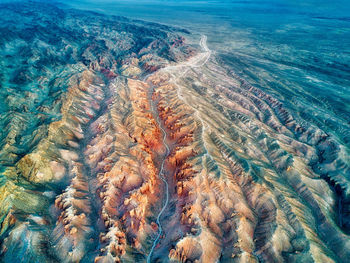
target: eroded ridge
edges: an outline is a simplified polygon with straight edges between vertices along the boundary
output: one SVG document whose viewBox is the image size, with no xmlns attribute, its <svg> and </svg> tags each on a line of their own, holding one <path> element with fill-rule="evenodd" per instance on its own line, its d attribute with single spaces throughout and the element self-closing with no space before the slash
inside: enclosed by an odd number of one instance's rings
<svg viewBox="0 0 350 263">
<path fill-rule="evenodd" d="M 69 29 L 74 37 L 83 34 L 89 41 L 63 38 L 61 45 L 69 41 L 64 58 L 72 53 L 70 63 L 66 64 L 61 55 L 51 56 L 52 61 L 43 61 L 40 73 L 21 74 L 9 68 L 8 75 L 13 74 L 12 85 L 24 76 L 27 89 L 39 78 L 46 101 L 36 101 L 34 94 L 28 94 L 27 110 L 22 112 L 16 107 L 14 93 L 7 97 L 6 106 L 8 110 L 1 121 L 6 124 L 2 134 L 0 155 L 3 166 L 0 188 L 0 218 L 1 258 L 6 262 L 215 262 L 345 262 L 350 256 L 349 221 L 349 150 L 337 142 L 336 138 L 294 116 L 278 99 L 251 85 L 223 65 L 206 45 L 206 37 L 202 36 L 196 50 L 173 28 L 124 19 L 99 16 L 89 23 L 92 14 L 79 11 L 66 11 L 47 5 L 39 13 L 59 16 L 64 22 L 54 29 L 59 33 Z M 39 43 L 40 48 L 36 56 L 45 59 L 44 42 L 52 43 L 51 33 L 26 39 L 32 48 Z M 14 32 L 10 45 L 0 44 L 2 54 L 12 53 L 23 45 Z M 29 18 L 39 16 L 13 5 L 7 11 Z M 74 31 L 70 23 L 83 25 L 84 33 Z M 67 68 L 59 74 L 60 80 L 55 79 L 57 68 Z M 34 63 L 33 56 L 25 57 L 27 63 Z M 52 71 L 48 70 L 54 65 L 58 66 Z"/>
<path fill-rule="evenodd" d="M 4 165 L 1 177 L 1 258 L 8 262 L 20 261 L 31 262 L 98 262 L 143 261 L 148 254 L 153 237 L 157 231 L 156 212 L 162 205 L 164 183 L 159 176 L 166 149 L 160 127 L 152 107 L 149 84 L 138 79 L 169 64 L 186 59 L 195 53 L 195 49 L 187 44 L 174 28 L 120 18 L 100 16 L 91 13 L 72 10 L 63 10 L 49 4 L 34 4 L 10 5 L 0 10 L 8 17 L 22 16 L 24 20 L 34 20 L 38 23 L 46 23 L 38 17 L 58 16 L 61 20 L 56 20 L 54 31 L 63 38 L 57 45 L 67 45 L 64 54 L 57 54 L 55 49 L 50 50 L 52 56 L 47 60 L 44 46 L 53 45 L 52 35 L 46 31 L 42 34 L 22 35 L 20 25 L 5 40 L 20 44 L 14 45 L 1 42 L 1 52 L 7 59 L 12 57 L 8 53 L 25 45 L 21 38 L 25 37 L 28 44 L 43 61 L 39 73 L 34 71 L 21 73 L 23 84 L 28 88 L 38 80 L 48 93 L 60 90 L 50 101 L 35 100 L 34 89 L 28 95 L 28 107 L 21 113 L 15 106 L 12 94 L 5 102 L 10 112 L 2 120 L 6 124 L 12 116 L 23 116 L 14 119 L 22 125 L 14 130 L 11 125 L 6 126 L 1 138 L 1 161 Z M 17 84 L 19 72 L 9 69 L 9 74 L 15 74 L 14 78 L 9 80 L 12 88 Z M 34 124 L 45 115 L 55 115 L 39 126 Z M 29 64 L 35 62 L 32 52 L 22 58 Z M 55 71 L 63 68 L 67 71 L 59 75 Z M 76 24 L 82 24 L 82 31 L 77 31 Z M 36 121 L 30 126 L 31 117 Z M 147 35 L 147 39 L 142 38 L 143 33 Z M 51 71 L 53 65 L 58 66 Z M 30 11 L 34 6 L 35 12 Z"/>
<path fill-rule="evenodd" d="M 167 164 L 170 185 L 173 207 L 169 207 L 168 218 L 164 217 L 163 225 L 170 226 L 165 231 L 164 239 L 155 255 L 160 259 L 166 251 L 170 250 L 169 259 L 182 262 L 190 261 L 211 262 L 221 261 L 278 262 L 340 262 L 349 255 L 347 192 L 348 186 L 347 178 L 349 157 L 344 148 L 333 137 L 314 126 L 308 125 L 294 117 L 277 99 L 250 85 L 232 72 L 225 70 L 213 57 L 208 59 L 208 50 L 204 49 L 202 55 L 188 63 L 169 68 L 164 68 L 152 76 L 152 83 L 155 85 L 160 116 L 168 132 L 171 149 Z M 332 185 L 337 185 L 337 196 L 332 190 Z"/>
</svg>

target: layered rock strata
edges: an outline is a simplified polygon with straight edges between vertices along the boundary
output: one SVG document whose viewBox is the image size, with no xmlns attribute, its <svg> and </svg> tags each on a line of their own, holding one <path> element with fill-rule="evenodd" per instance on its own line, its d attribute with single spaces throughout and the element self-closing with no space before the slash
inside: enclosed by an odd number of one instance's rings
<svg viewBox="0 0 350 263">
<path fill-rule="evenodd" d="M 1 95 L 6 103 L 2 108 L 0 210 L 1 259 L 5 262 L 206 262 L 344 262 L 350 257 L 349 220 L 349 151 L 332 136 L 298 118 L 274 97 L 251 85 L 223 65 L 206 46 L 206 38 L 202 37 L 198 46 L 189 45 L 177 30 L 169 27 L 79 11 L 62 9 L 49 5 L 1 5 L 0 10 L 9 17 L 23 16 L 25 21 L 38 21 L 30 36 L 19 24 L 7 38 L 1 29 L 1 53 L 6 65 L 2 71 L 1 85 L 7 89 Z M 25 48 L 31 51 L 22 55 L 23 63 L 14 68 L 7 65 L 17 58 L 13 52 Z M 58 35 L 53 39 L 54 33 L 41 29 L 42 23 Z M 14 93 L 17 86 L 24 92 Z M 49 22 L 55 16 L 61 19 Z"/>
</svg>

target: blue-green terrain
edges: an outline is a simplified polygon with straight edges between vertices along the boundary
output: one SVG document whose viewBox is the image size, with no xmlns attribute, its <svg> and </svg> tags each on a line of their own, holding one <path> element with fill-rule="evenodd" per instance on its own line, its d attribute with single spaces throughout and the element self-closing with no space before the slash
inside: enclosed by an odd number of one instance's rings
<svg viewBox="0 0 350 263">
<path fill-rule="evenodd" d="M 104 13 L 120 15 L 182 27 L 208 36 L 208 43 L 229 66 L 250 82 L 277 96 L 291 107 L 307 121 L 312 122 L 328 131 L 335 133 L 342 142 L 349 146 L 350 99 L 350 3 L 344 0 L 330 1 L 316 1 L 312 0 L 302 1 L 265 0 L 229 1 L 123 1 L 91 1 L 69 1 L 68 4 L 76 8 L 99 11 Z"/>
<path fill-rule="evenodd" d="M 350 2 L 345 0 L 326 1 L 306 0 L 185 1 L 181 0 L 56 0 L 11 1 L 0 0 L 0 262 L 87 262 L 102 263 L 125 262 L 268 262 L 347 262 L 350 257 Z"/>
</svg>

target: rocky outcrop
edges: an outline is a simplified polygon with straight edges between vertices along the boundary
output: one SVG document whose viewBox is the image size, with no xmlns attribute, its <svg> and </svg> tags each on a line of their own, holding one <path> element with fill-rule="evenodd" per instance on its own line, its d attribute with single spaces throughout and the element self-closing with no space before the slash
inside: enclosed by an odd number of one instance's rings
<svg viewBox="0 0 350 263">
<path fill-rule="evenodd" d="M 278 99 L 247 82 L 218 62 L 206 46 L 204 36 L 196 50 L 172 27 L 79 11 L 63 9 L 47 4 L 0 5 L 1 17 L 20 18 L 9 35 L 5 29 L 0 30 L 1 77 L 0 82 L 5 88 L 0 91 L 5 106 L 0 106 L 1 114 L 0 160 L 2 165 L 0 183 L 0 258 L 5 262 L 283 262 L 344 262 L 350 255 L 349 235 L 348 150 L 332 135 L 296 116 Z"/>
</svg>

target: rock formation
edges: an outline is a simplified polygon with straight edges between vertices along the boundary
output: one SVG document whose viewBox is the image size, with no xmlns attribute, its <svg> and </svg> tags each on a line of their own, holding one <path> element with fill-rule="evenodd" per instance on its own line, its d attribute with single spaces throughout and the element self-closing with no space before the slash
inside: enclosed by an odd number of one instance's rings
<svg viewBox="0 0 350 263">
<path fill-rule="evenodd" d="M 1 70 L 0 75 L 1 116 L 0 157 L 1 166 L 0 203 L 0 258 L 5 262 L 146 262 L 257 262 L 345 262 L 350 255 L 349 151 L 333 136 L 293 115 L 278 99 L 251 85 L 223 65 L 206 46 L 205 37 L 201 37 L 200 46 L 191 44 L 184 37 L 187 32 L 166 26 L 57 7 L 50 4 L 32 3 L 28 4 L 0 4 L 0 16 L 4 26 L 0 31 Z"/>
</svg>

